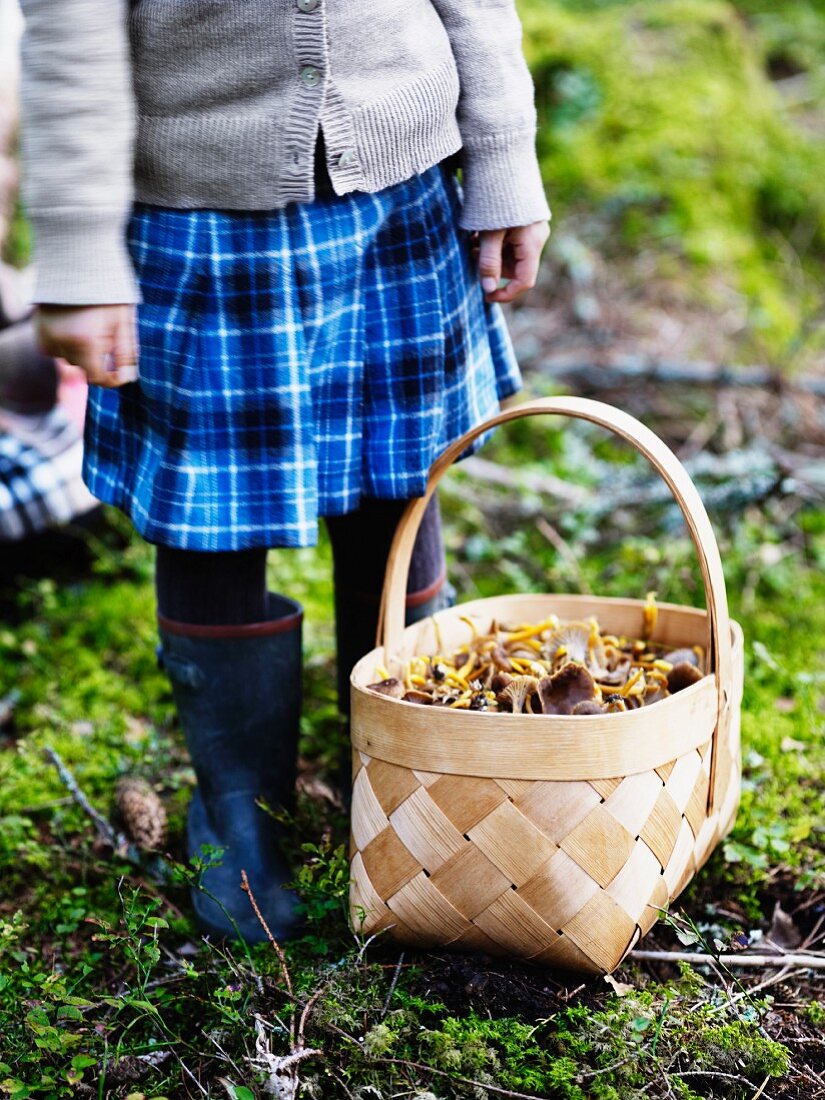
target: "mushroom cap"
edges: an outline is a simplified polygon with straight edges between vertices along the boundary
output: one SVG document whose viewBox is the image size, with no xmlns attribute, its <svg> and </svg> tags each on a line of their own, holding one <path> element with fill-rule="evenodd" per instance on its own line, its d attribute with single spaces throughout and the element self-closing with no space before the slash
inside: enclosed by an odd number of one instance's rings
<svg viewBox="0 0 825 1100">
<path fill-rule="evenodd" d="M 539 680 L 532 676 L 525 675 L 512 678 L 499 694 L 498 703 L 505 706 L 509 703 L 512 713 L 522 713 L 527 702 L 537 690 L 539 685 Z"/>
<path fill-rule="evenodd" d="M 658 683 L 654 683 L 648 687 L 648 689 L 642 698 L 642 705 L 648 706 L 665 699 L 669 697 L 670 693 L 665 685 Z"/>
<path fill-rule="evenodd" d="M 684 661 L 675 664 L 671 670 L 667 673 L 667 678 L 668 688 L 671 694 L 675 693 L 697 682 L 703 678 L 703 674 L 696 665 Z"/>
<path fill-rule="evenodd" d="M 389 678 L 369 685 L 367 685 L 367 689 L 377 693 L 400 699 L 404 696 L 406 689 L 403 683 L 396 678 Z"/>
<path fill-rule="evenodd" d="M 577 704 L 587 701 L 599 701 L 599 692 L 593 677 L 583 664 L 571 661 L 562 666 L 555 674 L 543 678 L 538 685 L 538 694 L 543 714 L 570 715 Z"/>
<path fill-rule="evenodd" d="M 601 684 L 612 686 L 622 686 L 627 680 L 631 671 L 632 663 L 628 658 L 616 664 L 615 668 L 605 667 L 591 667 L 591 671 L 595 679 Z"/>
<path fill-rule="evenodd" d="M 600 641 L 595 647 L 590 645 L 593 632 L 593 624 L 579 621 L 564 624 L 553 630 L 543 639 L 543 649 L 552 660 L 559 647 L 565 647 L 569 661 L 585 665 L 593 663 L 604 665 L 604 648 Z"/>
<path fill-rule="evenodd" d="M 594 715 L 604 713 L 605 708 L 595 700 L 583 700 L 574 706 L 571 712 L 572 715 Z"/>
<path fill-rule="evenodd" d="M 682 663 L 686 663 L 698 667 L 699 665 L 699 659 L 695 651 L 689 648 L 681 648 L 665 654 L 661 659 L 674 666 Z"/>
<path fill-rule="evenodd" d="M 491 650 L 489 655 L 491 662 L 497 670 L 504 672 L 510 672 L 512 667 L 509 655 L 502 645 L 498 644 Z"/>
<path fill-rule="evenodd" d="M 493 676 L 489 688 L 497 694 L 502 693 L 507 686 L 514 678 L 509 672 L 500 671 Z"/>
<path fill-rule="evenodd" d="M 432 705 L 433 701 L 433 697 L 427 692 L 414 689 L 405 692 L 402 697 L 403 701 L 424 705 Z"/>
</svg>

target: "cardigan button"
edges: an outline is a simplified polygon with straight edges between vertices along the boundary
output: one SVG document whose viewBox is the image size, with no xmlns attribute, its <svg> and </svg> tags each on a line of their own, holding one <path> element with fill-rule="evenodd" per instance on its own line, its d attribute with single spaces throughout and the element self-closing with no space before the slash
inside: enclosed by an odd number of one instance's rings
<svg viewBox="0 0 825 1100">
<path fill-rule="evenodd" d="M 318 0 L 296 0 L 297 6 L 299 10 L 305 13 L 309 13 L 315 10 L 318 5 Z"/>
<path fill-rule="evenodd" d="M 316 86 L 320 83 L 322 75 L 319 69 L 313 66 L 306 66 L 301 70 L 300 77 L 303 83 L 308 87 L 312 88 Z"/>
<path fill-rule="evenodd" d="M 338 160 L 338 166 L 342 168 L 347 168 L 353 166 L 357 159 L 357 152 L 353 149 L 346 149 L 340 156 Z"/>
</svg>

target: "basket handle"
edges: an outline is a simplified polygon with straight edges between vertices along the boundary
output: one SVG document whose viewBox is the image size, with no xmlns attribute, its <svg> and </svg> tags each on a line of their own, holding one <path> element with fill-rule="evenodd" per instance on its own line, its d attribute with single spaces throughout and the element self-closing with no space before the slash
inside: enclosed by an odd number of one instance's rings
<svg viewBox="0 0 825 1100">
<path fill-rule="evenodd" d="M 658 436 L 636 418 L 609 404 L 580 397 L 553 397 L 533 400 L 507 409 L 467 432 L 445 449 L 431 467 L 425 494 L 411 502 L 400 519 L 390 551 L 383 587 L 376 645 L 384 645 L 386 664 L 399 649 L 404 628 L 407 581 L 414 542 L 425 510 L 440 481 L 458 457 L 478 436 L 501 424 L 535 415 L 560 415 L 581 419 L 606 428 L 629 443 L 650 462 L 669 487 L 684 517 L 698 556 L 704 586 L 709 628 L 708 653 L 717 683 L 719 710 L 711 765 L 709 809 L 723 792 L 715 789 L 716 763 L 720 737 L 727 737 L 732 689 L 732 646 L 725 583 L 717 542 L 707 513 L 697 490 L 678 458 Z"/>
</svg>

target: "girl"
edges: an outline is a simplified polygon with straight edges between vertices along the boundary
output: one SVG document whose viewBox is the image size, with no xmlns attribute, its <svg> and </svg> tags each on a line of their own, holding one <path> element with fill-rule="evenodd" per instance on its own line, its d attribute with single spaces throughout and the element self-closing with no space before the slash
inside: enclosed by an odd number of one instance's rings
<svg viewBox="0 0 825 1100">
<path fill-rule="evenodd" d="M 280 938 L 296 928 L 296 900 L 280 886 L 289 875 L 278 850 L 277 825 L 255 804 L 286 805 L 292 792 L 300 705 L 301 609 L 292 599 L 265 592 L 266 548 L 312 545 L 323 515 L 334 551 L 340 702 L 346 713 L 349 669 L 374 641 L 380 583 L 394 527 L 408 499 L 423 494 L 428 466 L 447 443 L 493 412 L 521 383 L 497 303 L 512 300 L 533 284 L 549 218 L 535 154 L 535 110 L 513 0 L 100 0 L 23 0 L 24 195 L 38 243 L 38 327 L 43 350 L 81 366 L 91 383 L 84 475 L 94 496 L 125 510 L 142 536 L 157 545 L 157 594 L 162 653 L 199 783 L 189 813 L 189 853 L 206 844 L 224 849 L 222 865 L 208 870 L 194 902 L 200 924 L 213 935 L 262 935 L 238 883 L 243 866 L 271 929 Z M 438 510 L 432 506 L 418 538 L 410 581 L 408 621 L 425 616 L 448 601 Z M 453 172 L 460 163 L 464 197 Z"/>
</svg>

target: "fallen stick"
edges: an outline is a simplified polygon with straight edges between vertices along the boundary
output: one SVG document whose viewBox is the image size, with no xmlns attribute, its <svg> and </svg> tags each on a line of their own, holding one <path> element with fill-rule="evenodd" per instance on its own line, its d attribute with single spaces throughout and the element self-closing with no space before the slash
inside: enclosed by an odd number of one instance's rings
<svg viewBox="0 0 825 1100">
<path fill-rule="evenodd" d="M 461 462 L 461 469 L 475 480 L 509 489 L 525 490 L 538 494 L 551 495 L 571 505 L 582 505 L 591 495 L 585 488 L 568 483 L 553 475 L 530 472 L 513 472 L 493 461 L 477 456 L 470 456 Z"/>
<path fill-rule="evenodd" d="M 718 964 L 730 967 L 757 968 L 768 968 L 773 967 L 788 968 L 825 969 L 825 955 L 809 954 L 778 953 L 764 954 L 726 954 L 715 956 L 711 954 L 675 951 L 633 950 L 627 958 L 655 961 L 676 962 L 687 962 L 701 964 Z"/>
<path fill-rule="evenodd" d="M 77 803 L 90 818 L 94 824 L 99 837 L 116 852 L 129 856 L 134 850 L 124 833 L 118 833 L 109 822 L 90 802 L 82 790 L 73 774 L 66 765 L 57 751 L 48 745 L 44 750 L 45 754 L 55 767 L 61 780 Z"/>
<path fill-rule="evenodd" d="M 814 376 L 785 377 L 775 370 L 760 366 L 725 366 L 712 363 L 696 362 L 675 363 L 639 358 L 630 358 L 602 364 L 586 361 L 570 363 L 539 363 L 537 369 L 542 373 L 567 379 L 573 379 L 603 389 L 642 381 L 663 384 L 678 384 L 769 389 L 778 392 L 800 391 L 818 396 L 825 396 L 825 378 Z"/>
</svg>

